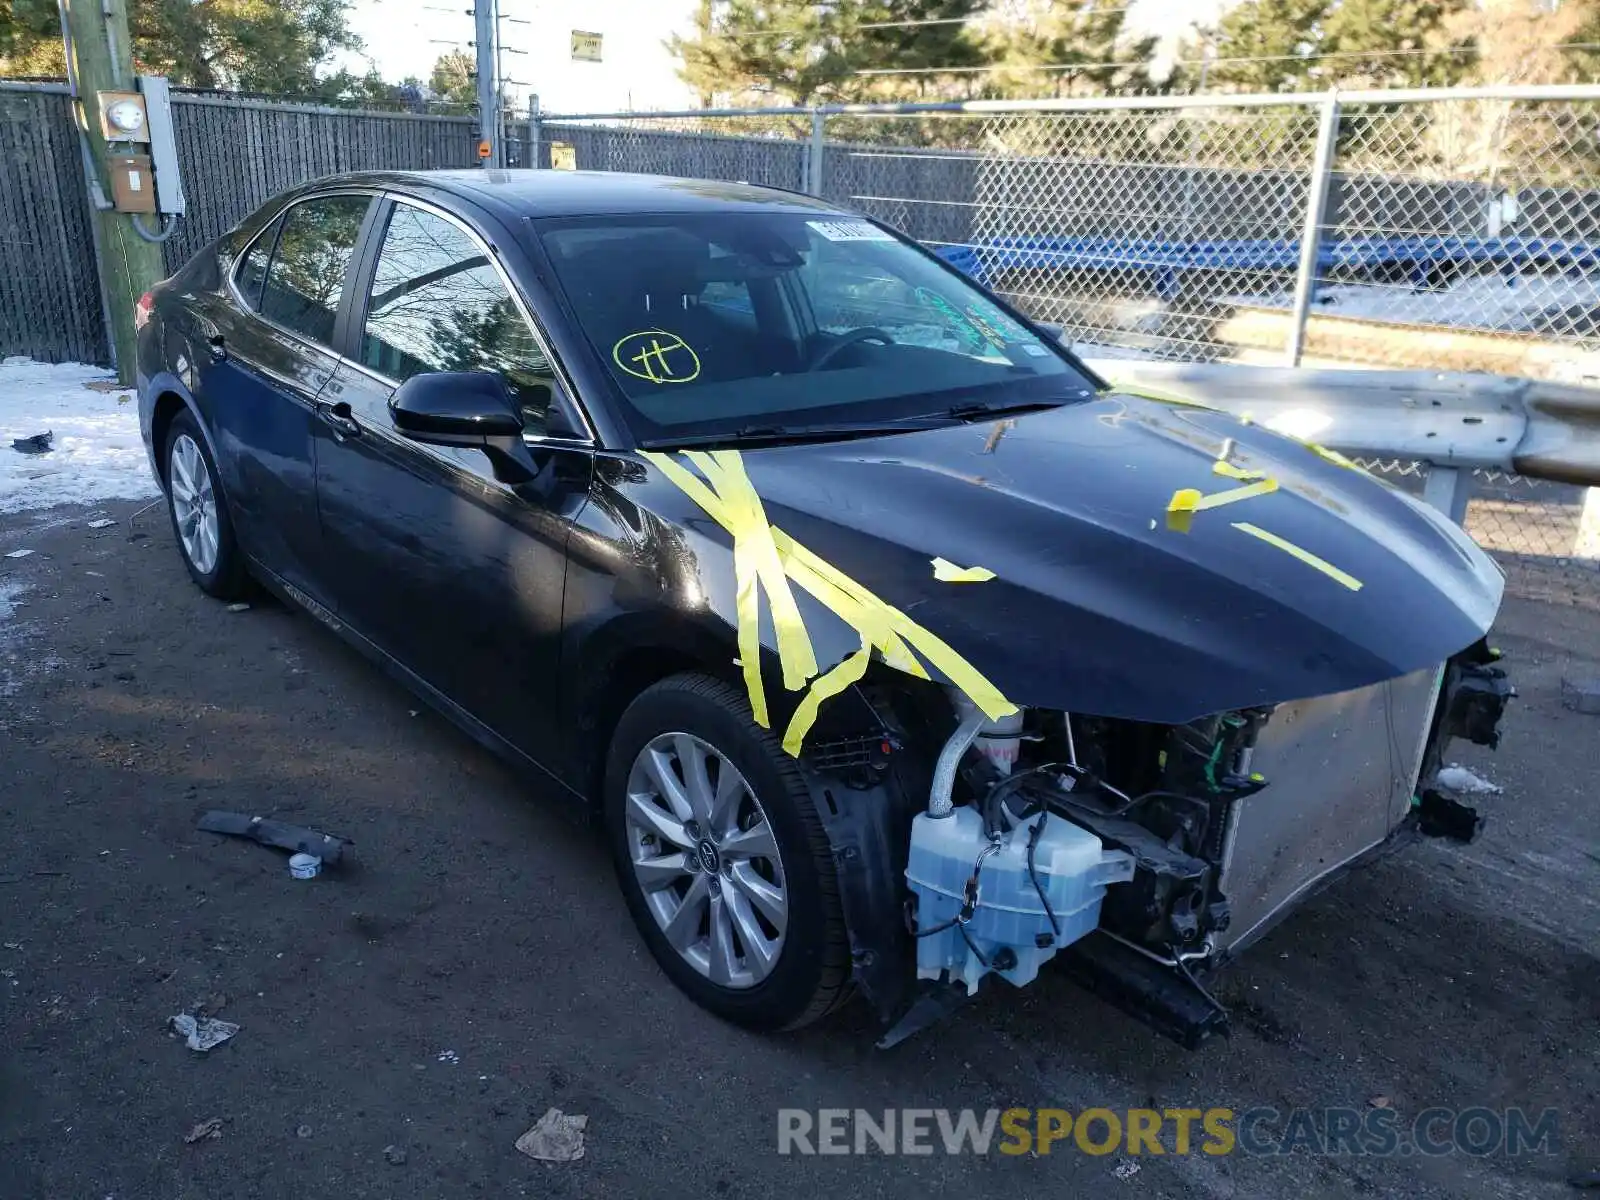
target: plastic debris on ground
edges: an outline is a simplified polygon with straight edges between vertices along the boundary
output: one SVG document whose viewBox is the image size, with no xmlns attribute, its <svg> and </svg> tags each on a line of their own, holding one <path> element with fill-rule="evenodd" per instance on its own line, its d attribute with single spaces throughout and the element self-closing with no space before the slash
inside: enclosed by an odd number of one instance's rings
<svg viewBox="0 0 1600 1200">
<path fill-rule="evenodd" d="M 32 555 L 34 551 L 30 549 L 20 549 L 6 553 L 4 557 L 11 559 L 21 559 Z"/>
<path fill-rule="evenodd" d="M 204 1140 L 211 1140 L 220 1139 L 222 1132 L 222 1122 L 221 1118 L 214 1117 L 196 1124 L 184 1138 L 184 1142 L 191 1145 Z"/>
<path fill-rule="evenodd" d="M 390 1144 L 383 1149 L 384 1160 L 392 1165 L 404 1165 L 407 1160 L 407 1151 L 402 1147 Z"/>
<path fill-rule="evenodd" d="M 20 453 L 33 455 L 47 453 L 52 449 L 53 437 L 53 432 L 47 431 L 42 433 L 23 438 L 13 439 L 12 448 Z"/>
<path fill-rule="evenodd" d="M 88 522 L 87 527 L 92 530 L 97 530 L 107 528 L 118 524 L 114 519 L 106 518 L 102 518 Z"/>
<path fill-rule="evenodd" d="M 550 1108 L 533 1127 L 516 1140 L 515 1147 L 518 1151 L 536 1160 L 548 1162 L 568 1162 L 583 1159 L 585 1151 L 584 1141 L 587 1115 L 568 1115 L 556 1108 Z"/>
<path fill-rule="evenodd" d="M 458 1064 L 460 1060 L 459 1054 L 452 1049 L 447 1049 L 440 1052 L 437 1056 L 437 1061 L 453 1065 Z"/>
<path fill-rule="evenodd" d="M 240 837 L 295 854 L 309 855 L 320 859 L 322 865 L 335 866 L 352 843 L 348 839 L 268 818 L 218 810 L 212 810 L 202 815 L 196 826 L 199 830 Z"/>
<path fill-rule="evenodd" d="M 230 613 L 239 613 L 249 611 L 251 607 L 250 603 L 238 602 L 228 605 L 226 610 Z"/>
<path fill-rule="evenodd" d="M 213 1018 L 181 1013 L 170 1018 L 171 1027 L 185 1039 L 187 1046 L 192 1050 L 204 1053 L 229 1040 L 241 1030 L 239 1025 Z"/>
<path fill-rule="evenodd" d="M 1127 1180 L 1139 1173 L 1140 1167 L 1138 1163 L 1125 1160 L 1113 1169 L 1112 1173 L 1118 1180 Z"/>
<path fill-rule="evenodd" d="M 316 878 L 321 872 L 322 860 L 314 855 L 302 853 L 296 853 L 289 858 L 289 869 L 292 877 L 298 879 L 309 879 Z"/>
<path fill-rule="evenodd" d="M 1497 794 L 1503 791 L 1501 787 L 1487 780 L 1466 768 L 1453 764 L 1439 770 L 1435 781 L 1441 786 L 1459 793 Z"/>
</svg>

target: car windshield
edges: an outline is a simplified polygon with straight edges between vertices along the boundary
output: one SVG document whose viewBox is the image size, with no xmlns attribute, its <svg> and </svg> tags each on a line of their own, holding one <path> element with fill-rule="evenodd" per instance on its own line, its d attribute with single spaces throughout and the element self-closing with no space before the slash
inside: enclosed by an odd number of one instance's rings
<svg viewBox="0 0 1600 1200">
<path fill-rule="evenodd" d="M 867 220 L 834 214 L 725 212 L 687 215 L 627 215 L 539 220 L 532 222 L 581 330 L 609 370 L 636 438 L 647 444 L 752 432 L 894 425 L 1081 399 L 1091 386 L 1072 359 L 951 269 Z"/>
</svg>

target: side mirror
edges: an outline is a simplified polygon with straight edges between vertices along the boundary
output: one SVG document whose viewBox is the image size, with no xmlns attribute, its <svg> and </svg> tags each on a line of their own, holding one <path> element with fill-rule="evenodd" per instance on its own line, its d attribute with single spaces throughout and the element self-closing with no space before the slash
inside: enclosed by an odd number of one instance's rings
<svg viewBox="0 0 1600 1200">
<path fill-rule="evenodd" d="M 536 479 L 540 472 L 523 440 L 523 412 L 500 375 L 489 372 L 433 372 L 414 375 L 400 384 L 388 403 L 395 427 L 408 438 L 421 443 L 483 450 L 489 459 L 497 480 L 515 486 Z"/>
<path fill-rule="evenodd" d="M 520 437 L 524 426 L 521 411 L 500 375 L 488 372 L 434 372 L 414 375 L 401 384 L 389 401 L 395 427 L 413 440 L 437 445 L 482 446 L 488 438 Z"/>
</svg>

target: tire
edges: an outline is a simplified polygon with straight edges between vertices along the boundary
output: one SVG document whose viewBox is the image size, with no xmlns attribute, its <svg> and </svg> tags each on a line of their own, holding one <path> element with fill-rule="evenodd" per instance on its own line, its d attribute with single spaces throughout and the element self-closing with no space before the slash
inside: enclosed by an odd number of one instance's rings
<svg viewBox="0 0 1600 1200">
<path fill-rule="evenodd" d="M 180 555 L 193 581 L 205 593 L 221 600 L 237 600 L 249 593 L 250 584 L 246 565 L 234 534 L 216 466 L 194 415 L 186 409 L 175 417 L 169 427 L 161 458 L 169 517 Z"/>
<path fill-rule="evenodd" d="M 851 968 L 848 941 L 828 839 L 794 761 L 771 733 L 756 726 L 743 693 L 717 679 L 684 673 L 659 682 L 635 698 L 617 726 L 608 755 L 603 800 L 607 830 L 619 881 L 631 914 L 659 965 L 678 987 L 704 1008 L 732 1022 L 758 1030 L 794 1029 L 821 1019 L 848 997 Z M 695 777 L 705 780 L 709 805 L 688 806 L 698 830 L 680 819 Z M 655 887 L 647 889 L 635 861 L 642 858 Z M 701 770 L 684 769 L 685 756 L 700 760 Z M 674 806 L 663 779 L 679 787 Z M 684 912 L 694 890 L 700 889 L 693 911 Z M 781 899 L 782 928 L 771 919 Z M 712 935 L 718 929 L 731 931 L 731 942 Z"/>
</svg>

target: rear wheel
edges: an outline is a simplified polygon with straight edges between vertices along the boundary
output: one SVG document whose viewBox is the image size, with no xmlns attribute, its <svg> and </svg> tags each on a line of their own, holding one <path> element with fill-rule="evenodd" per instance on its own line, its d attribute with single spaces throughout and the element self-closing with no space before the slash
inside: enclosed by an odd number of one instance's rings
<svg viewBox="0 0 1600 1200">
<path fill-rule="evenodd" d="M 632 915 L 657 961 L 679 987 L 705 1008 L 740 1024 L 762 1029 L 796 1028 L 826 1015 L 847 993 L 850 957 L 828 840 L 794 762 L 769 733 L 755 725 L 742 694 L 720 681 L 699 675 L 679 675 L 652 686 L 633 702 L 618 725 L 608 758 L 605 791 L 607 825 L 619 879 Z"/>
<path fill-rule="evenodd" d="M 196 584 L 208 594 L 221 599 L 237 599 L 248 590 L 248 577 L 219 486 L 217 472 L 195 418 L 186 410 L 175 417 L 168 430 L 164 459 L 169 513 L 182 560 Z"/>
</svg>

